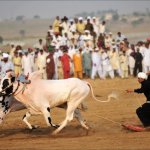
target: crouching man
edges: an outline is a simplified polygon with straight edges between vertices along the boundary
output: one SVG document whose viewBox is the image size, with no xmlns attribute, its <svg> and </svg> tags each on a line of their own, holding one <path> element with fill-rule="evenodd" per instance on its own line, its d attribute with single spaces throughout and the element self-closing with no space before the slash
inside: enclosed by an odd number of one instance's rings
<svg viewBox="0 0 150 150">
<path fill-rule="evenodd" d="M 146 98 L 146 102 L 143 105 L 136 109 L 136 113 L 142 123 L 144 127 L 150 127 L 150 80 L 147 80 L 147 76 L 146 73 L 142 72 L 139 72 L 137 78 L 138 76 L 138 81 L 141 85 L 141 88 L 136 89 L 132 90 L 125 90 L 129 93 L 134 92 L 139 94 L 143 93 L 144 94 Z"/>
</svg>

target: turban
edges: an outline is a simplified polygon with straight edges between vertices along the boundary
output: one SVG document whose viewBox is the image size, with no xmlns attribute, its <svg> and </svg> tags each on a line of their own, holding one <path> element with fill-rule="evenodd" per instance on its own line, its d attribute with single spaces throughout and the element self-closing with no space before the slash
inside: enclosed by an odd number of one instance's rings
<svg viewBox="0 0 150 150">
<path fill-rule="evenodd" d="M 8 58 L 10 56 L 6 53 L 4 53 L 2 54 L 3 58 Z"/>
<path fill-rule="evenodd" d="M 139 77 L 137 78 L 141 78 L 146 80 L 147 78 L 147 77 L 146 73 L 142 72 L 139 72 L 137 76 Z"/>
</svg>

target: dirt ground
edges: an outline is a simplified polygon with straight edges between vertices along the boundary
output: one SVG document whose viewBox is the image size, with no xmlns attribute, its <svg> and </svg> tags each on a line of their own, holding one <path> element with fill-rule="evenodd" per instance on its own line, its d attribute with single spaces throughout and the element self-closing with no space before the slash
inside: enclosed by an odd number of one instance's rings
<svg viewBox="0 0 150 150">
<path fill-rule="evenodd" d="M 41 127 L 30 132 L 22 121 L 22 117 L 27 110 L 23 110 L 18 112 L 10 113 L 6 118 L 2 125 L 0 125 L 0 149 L 7 150 L 21 150 L 25 149 L 36 150 L 85 150 L 150 150 L 150 132 L 146 131 L 140 132 L 134 132 L 126 130 L 120 124 L 127 123 L 140 124 L 140 123 L 135 113 L 136 108 L 140 106 L 144 102 L 145 98 L 143 95 L 133 94 L 128 94 L 124 91 L 129 88 L 136 88 L 140 86 L 136 79 L 131 77 L 128 79 L 121 79 L 117 78 L 112 80 L 113 79 L 101 80 L 97 79 L 93 81 L 87 80 L 92 84 L 94 91 L 95 95 L 100 97 L 96 97 L 102 100 L 106 100 L 109 93 L 114 92 L 118 95 L 118 100 L 113 99 L 107 103 L 98 102 L 92 99 L 91 94 L 86 100 L 86 105 L 88 106 L 88 110 L 81 113 L 87 122 L 91 129 L 87 132 L 82 128 L 76 120 L 74 120 L 64 129 L 56 136 L 52 136 L 53 128 L 47 127 L 43 116 L 35 116 L 31 117 L 30 121 L 32 124 L 36 124 Z M 59 123 L 63 120 L 65 115 L 65 111 L 58 108 L 54 108 L 51 112 L 52 118 L 54 123 Z"/>
</svg>

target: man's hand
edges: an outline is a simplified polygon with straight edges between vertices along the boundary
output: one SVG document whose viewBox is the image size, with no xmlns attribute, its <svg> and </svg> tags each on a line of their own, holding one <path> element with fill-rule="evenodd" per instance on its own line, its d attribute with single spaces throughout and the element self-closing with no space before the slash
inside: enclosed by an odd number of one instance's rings
<svg viewBox="0 0 150 150">
<path fill-rule="evenodd" d="M 129 89 L 126 90 L 127 93 L 130 93 L 135 92 L 133 90 Z"/>
</svg>

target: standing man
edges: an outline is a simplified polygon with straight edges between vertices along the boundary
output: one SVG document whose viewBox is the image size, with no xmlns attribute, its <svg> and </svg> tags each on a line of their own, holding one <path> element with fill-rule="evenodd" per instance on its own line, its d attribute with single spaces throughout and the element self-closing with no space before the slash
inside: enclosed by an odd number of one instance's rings
<svg viewBox="0 0 150 150">
<path fill-rule="evenodd" d="M 22 58 L 22 69 L 25 76 L 26 74 L 26 76 L 31 73 L 33 72 L 33 68 L 34 64 L 33 66 L 33 61 L 31 56 L 28 51 L 29 50 L 24 50 L 24 56 Z"/>
<path fill-rule="evenodd" d="M 138 81 L 141 85 L 141 88 L 136 89 L 132 90 L 131 89 L 125 90 L 129 93 L 134 92 L 139 94 L 143 93 L 144 94 L 146 98 L 146 102 L 143 105 L 136 109 L 136 113 L 142 123 L 144 127 L 150 127 L 150 81 L 146 79 L 148 78 L 147 77 L 146 73 L 142 72 L 139 72 L 138 75 Z"/>
<path fill-rule="evenodd" d="M 106 24 L 105 20 L 104 22 L 103 20 L 99 27 L 99 32 L 102 34 L 106 33 L 105 32 Z"/>
<path fill-rule="evenodd" d="M 128 60 L 125 50 L 120 56 L 120 65 L 122 74 L 122 78 L 128 78 Z"/>
<path fill-rule="evenodd" d="M 92 52 L 88 49 L 90 48 L 86 48 L 85 51 L 82 56 L 84 57 L 82 57 L 83 59 L 83 64 L 84 72 L 87 78 L 90 78 L 91 77 L 92 65 L 92 58 L 91 54 Z"/>
<path fill-rule="evenodd" d="M 46 69 L 47 79 L 53 79 L 54 78 L 55 70 L 54 55 L 53 57 L 54 53 L 53 50 L 51 51 L 49 51 L 49 53 L 47 57 L 46 58 Z"/>
<path fill-rule="evenodd" d="M 14 43 L 11 43 L 10 55 L 11 59 L 12 61 L 13 59 L 15 50 L 16 50 Z"/>
<path fill-rule="evenodd" d="M 53 30 L 55 35 L 59 35 L 60 33 L 60 29 L 59 31 L 60 25 L 60 20 L 59 16 L 56 16 L 56 20 L 55 18 L 53 25 Z"/>
<path fill-rule="evenodd" d="M 70 58 L 68 54 L 67 55 L 68 51 L 67 47 L 64 47 L 63 50 L 63 56 L 62 54 L 61 59 L 63 70 L 64 79 L 70 78 Z"/>
<path fill-rule="evenodd" d="M 142 72 L 142 63 L 143 57 L 141 53 L 139 52 L 140 50 L 141 49 L 137 48 L 137 52 L 135 52 L 135 62 L 134 73 L 134 77 L 136 77 L 138 72 Z"/>
<path fill-rule="evenodd" d="M 14 65 L 13 64 L 9 59 L 9 55 L 7 53 L 3 53 L 2 57 L 2 61 L 0 61 L 0 74 L 1 72 L 0 78 L 3 79 L 1 78 L 5 77 L 7 69 L 8 70 L 14 70 Z"/>
<path fill-rule="evenodd" d="M 149 43 L 145 43 L 144 52 L 143 56 L 144 54 L 143 59 L 143 68 L 145 73 L 150 71 L 150 52 Z"/>
<path fill-rule="evenodd" d="M 38 71 L 39 69 L 42 73 L 42 78 L 45 79 L 46 79 L 46 53 L 44 53 L 43 49 L 41 49 L 38 55 L 37 59 L 37 63 Z"/>
<path fill-rule="evenodd" d="M 102 66 L 101 57 L 99 52 L 99 48 L 95 48 L 93 53 L 92 54 L 92 71 L 91 78 L 94 79 L 95 79 L 96 74 L 98 73 L 99 77 L 99 78 L 103 78 Z"/>
<path fill-rule="evenodd" d="M 85 23 L 83 22 L 83 18 L 81 17 L 79 17 L 78 22 L 76 26 L 77 32 L 80 34 L 84 34 L 85 27 Z"/>
<path fill-rule="evenodd" d="M 82 56 L 81 51 L 82 53 L 82 48 L 78 48 L 80 49 L 77 49 L 75 55 L 74 53 L 73 58 L 74 72 L 74 77 L 82 79 L 83 77 L 82 70 L 83 72 L 82 61 Z"/>
<path fill-rule="evenodd" d="M 16 76 L 20 75 L 22 70 L 20 69 L 22 68 L 21 57 L 19 57 L 19 55 L 17 51 L 15 51 L 14 54 L 13 62 L 14 66 L 14 71 Z"/>
<path fill-rule="evenodd" d="M 110 62 L 110 59 L 108 54 L 106 50 L 105 52 L 102 48 L 101 53 L 102 67 L 103 74 L 103 78 L 105 79 L 107 75 L 108 74 L 113 80 L 114 76 L 114 72 L 112 66 Z"/>
</svg>

